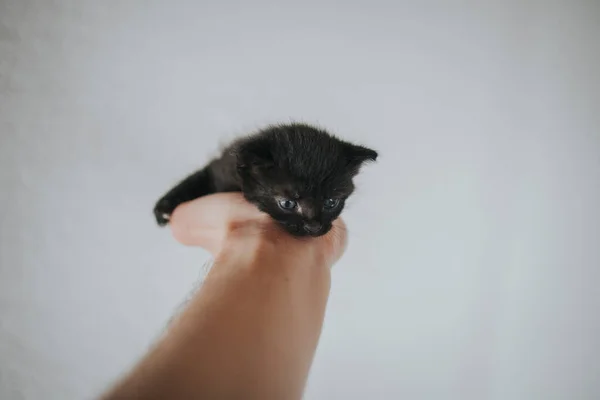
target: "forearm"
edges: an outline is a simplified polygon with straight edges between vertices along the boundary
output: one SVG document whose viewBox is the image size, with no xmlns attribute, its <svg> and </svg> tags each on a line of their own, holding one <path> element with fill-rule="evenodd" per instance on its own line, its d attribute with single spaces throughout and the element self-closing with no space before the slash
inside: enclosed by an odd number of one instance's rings
<svg viewBox="0 0 600 400">
<path fill-rule="evenodd" d="M 139 365 L 106 399 L 157 398 L 181 399 L 198 398 L 291 399 L 300 398 L 321 330 L 330 284 L 329 264 L 312 252 L 315 247 L 307 246 L 299 251 L 297 246 L 292 250 L 298 254 L 281 254 L 283 246 L 274 246 L 272 242 L 256 239 L 231 243 L 216 261 L 203 285 L 165 337 Z"/>
</svg>

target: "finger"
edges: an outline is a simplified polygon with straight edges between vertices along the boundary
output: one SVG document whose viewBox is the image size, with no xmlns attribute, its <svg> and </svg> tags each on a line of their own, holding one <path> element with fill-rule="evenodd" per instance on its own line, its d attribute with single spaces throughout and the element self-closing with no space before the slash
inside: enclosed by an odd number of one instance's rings
<svg viewBox="0 0 600 400">
<path fill-rule="evenodd" d="M 345 251 L 347 244 L 347 230 L 345 222 L 339 217 L 333 224 L 331 231 L 325 236 L 329 258 L 330 265 L 332 265 L 339 260 Z"/>
<path fill-rule="evenodd" d="M 220 193 L 199 198 L 181 205 L 173 212 L 170 223 L 174 238 L 183 244 L 202 247 L 214 254 L 219 251 L 222 242 L 232 218 L 251 217 L 256 209 L 244 200 L 240 193 Z"/>
</svg>

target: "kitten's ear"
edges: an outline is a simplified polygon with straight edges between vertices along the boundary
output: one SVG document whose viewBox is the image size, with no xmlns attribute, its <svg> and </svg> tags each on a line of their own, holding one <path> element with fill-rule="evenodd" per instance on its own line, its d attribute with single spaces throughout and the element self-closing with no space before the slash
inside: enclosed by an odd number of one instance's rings
<svg viewBox="0 0 600 400">
<path fill-rule="evenodd" d="M 245 143 L 240 144 L 236 150 L 237 162 L 238 169 L 252 170 L 261 169 L 268 169 L 272 167 L 274 163 L 273 158 L 269 144 L 265 142 L 256 140 L 252 140 Z"/>
<path fill-rule="evenodd" d="M 366 147 L 358 145 L 352 145 L 350 153 L 351 154 L 351 158 L 362 163 L 363 162 L 372 161 L 376 161 L 378 154 L 376 151 Z"/>
<path fill-rule="evenodd" d="M 357 170 L 361 167 L 360 166 L 366 162 L 373 162 L 377 160 L 378 154 L 376 151 L 366 147 L 358 145 L 349 144 L 346 149 L 346 152 L 349 163 L 349 165 Z"/>
</svg>

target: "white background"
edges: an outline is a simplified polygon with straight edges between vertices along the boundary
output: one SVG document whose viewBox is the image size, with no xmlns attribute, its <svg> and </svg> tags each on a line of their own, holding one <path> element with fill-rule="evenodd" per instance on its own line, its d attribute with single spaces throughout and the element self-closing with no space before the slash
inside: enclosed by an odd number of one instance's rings
<svg viewBox="0 0 600 400">
<path fill-rule="evenodd" d="M 90 399 L 142 355 L 196 281 L 209 254 L 177 245 L 167 230 L 157 229 L 150 213 L 155 200 L 178 179 L 207 161 L 226 140 L 268 123 L 293 119 L 317 123 L 345 137 L 380 150 L 380 161 L 366 169 L 357 182 L 359 189 L 344 214 L 351 232 L 349 250 L 335 269 L 326 323 L 306 393 L 306 399 L 596 399 L 600 397 L 600 3 L 592 1 L 404 2 L 291 2 L 122 1 L 0 0 L 0 399 Z"/>
</svg>

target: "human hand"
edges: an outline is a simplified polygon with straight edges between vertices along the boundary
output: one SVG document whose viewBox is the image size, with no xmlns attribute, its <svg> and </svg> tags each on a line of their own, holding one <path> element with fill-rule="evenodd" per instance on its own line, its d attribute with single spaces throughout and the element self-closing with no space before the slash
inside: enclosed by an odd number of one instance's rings
<svg viewBox="0 0 600 400">
<path fill-rule="evenodd" d="M 174 237 L 182 244 L 201 247 L 209 251 L 213 256 L 218 257 L 223 250 L 236 241 L 245 241 L 253 239 L 258 239 L 288 249 L 295 249 L 301 252 L 308 250 L 317 251 L 324 259 L 327 264 L 332 265 L 341 257 L 345 248 L 347 239 L 345 223 L 339 218 L 334 222 L 333 227 L 325 236 L 313 238 L 297 238 L 290 235 L 282 229 L 266 214 L 261 212 L 253 205 L 247 202 L 240 193 L 220 193 L 202 197 L 179 206 L 173 213 L 170 220 L 170 224 Z"/>
</svg>

